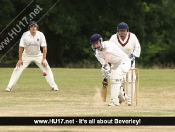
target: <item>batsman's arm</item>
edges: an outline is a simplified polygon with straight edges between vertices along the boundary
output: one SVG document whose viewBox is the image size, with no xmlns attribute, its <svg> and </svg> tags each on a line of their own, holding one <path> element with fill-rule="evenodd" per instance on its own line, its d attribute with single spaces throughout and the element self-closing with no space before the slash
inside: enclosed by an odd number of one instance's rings
<svg viewBox="0 0 175 132">
<path fill-rule="evenodd" d="M 95 56 L 102 66 L 103 64 L 104 66 L 105 60 L 102 56 L 98 55 L 98 53 L 95 53 Z"/>
<path fill-rule="evenodd" d="M 105 58 L 105 64 L 109 64 L 108 63 L 111 58 L 111 53 L 109 52 L 107 52 Z"/>
</svg>

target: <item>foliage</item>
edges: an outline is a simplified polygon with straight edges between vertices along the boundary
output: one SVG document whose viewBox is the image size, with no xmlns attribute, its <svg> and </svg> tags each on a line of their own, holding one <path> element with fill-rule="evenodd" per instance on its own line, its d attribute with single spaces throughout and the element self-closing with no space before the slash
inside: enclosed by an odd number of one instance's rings
<svg viewBox="0 0 175 132">
<path fill-rule="evenodd" d="M 111 36 L 116 33 L 116 28 L 119 22 L 125 21 L 129 26 L 129 31 L 135 33 L 142 47 L 141 57 L 137 60 L 137 64 L 140 65 L 151 66 L 157 63 L 162 64 L 175 63 L 175 59 L 173 56 L 175 51 L 173 43 L 175 39 L 174 32 L 175 4 L 172 0 L 162 0 L 158 1 L 154 0 L 134 0 L 130 1 L 126 0 L 119 1 L 113 0 L 106 0 L 102 1 L 96 0 L 59 0 L 61 1 L 53 0 L 48 1 L 38 0 L 33 1 L 25 0 L 15 0 L 11 1 L 7 0 L 2 0 L 0 3 L 1 10 L 0 11 L 0 30 L 3 31 L 0 36 L 0 58 L 5 54 L 7 55 L 0 62 L 6 63 L 10 61 L 16 61 L 18 57 L 18 41 L 22 35 L 28 28 L 27 23 L 22 28 L 20 32 L 6 45 L 2 49 L 2 43 L 6 37 L 10 37 L 8 33 L 12 33 L 13 27 L 17 28 L 16 24 L 19 24 L 25 16 L 28 22 L 30 19 L 29 14 L 35 10 L 37 4 L 43 9 L 37 15 L 32 18 L 38 22 L 41 31 L 45 34 L 48 45 L 48 51 L 47 58 L 51 66 L 60 67 L 65 67 L 69 64 L 75 65 L 84 63 L 88 64 L 92 62 L 96 64 L 96 59 L 94 56 L 93 51 L 90 47 L 89 40 L 91 35 L 95 33 L 100 33 L 104 40 L 108 40 Z M 12 50 L 8 50 L 13 46 L 14 46 Z M 27 5 L 31 2 L 31 5 Z M 24 11 L 20 14 L 23 9 Z"/>
</svg>

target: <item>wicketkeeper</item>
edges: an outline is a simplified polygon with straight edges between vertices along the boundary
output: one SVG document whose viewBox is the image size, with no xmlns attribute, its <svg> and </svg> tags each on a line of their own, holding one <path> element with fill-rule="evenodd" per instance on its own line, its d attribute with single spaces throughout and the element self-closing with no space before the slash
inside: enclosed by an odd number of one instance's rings
<svg viewBox="0 0 175 132">
<path fill-rule="evenodd" d="M 103 41 L 103 40 L 100 34 L 95 34 L 91 36 L 90 40 L 90 44 L 92 48 L 95 52 L 95 55 L 97 59 L 101 64 L 102 66 L 102 70 L 103 78 L 110 78 L 111 86 L 110 103 L 107 105 L 112 106 L 116 106 L 120 105 L 121 102 L 127 98 L 127 97 L 121 88 L 122 80 L 124 74 L 129 71 L 131 64 L 131 62 L 127 55 L 118 47 L 112 42 L 108 41 Z M 110 64 L 114 65 L 113 66 L 110 70 Z M 119 96 L 122 94 L 123 94 L 123 96 Z"/>
<path fill-rule="evenodd" d="M 134 34 L 130 32 L 129 33 L 129 28 L 127 24 L 124 22 L 122 22 L 118 24 L 117 29 L 117 33 L 111 36 L 110 40 L 108 40 L 114 43 L 123 51 L 124 51 L 131 60 L 131 68 L 135 68 L 135 57 L 140 57 L 141 49 L 140 43 L 139 42 L 135 34 Z M 131 75 L 131 71 L 129 71 L 128 74 L 128 92 L 127 94 L 129 98 L 128 99 L 128 106 L 131 106 L 131 93 L 132 95 L 131 90 L 132 92 L 131 88 L 132 86 L 130 85 L 133 85 L 133 93 L 132 97 L 134 97 L 135 89 L 135 85 L 136 77 L 135 72 L 134 70 L 134 75 L 133 84 L 132 82 Z M 124 81 L 126 81 L 126 76 L 124 76 Z"/>
<path fill-rule="evenodd" d="M 12 74 L 8 85 L 6 89 L 7 92 L 11 91 L 12 87 L 14 86 L 18 79 L 21 74 L 25 68 L 27 68 L 30 63 L 33 62 L 44 72 L 48 73 L 47 74 L 45 77 L 50 86 L 52 90 L 57 91 L 58 91 L 58 89 L 57 85 L 54 80 L 53 74 L 49 65 L 47 62 L 46 58 L 47 50 L 47 46 L 44 34 L 42 32 L 38 31 L 39 26 L 38 26 L 36 21 L 31 21 L 29 24 L 29 31 L 26 32 L 22 35 L 19 46 L 19 59 L 14 70 Z M 41 53 L 40 48 L 41 46 L 43 49 L 43 53 Z"/>
</svg>

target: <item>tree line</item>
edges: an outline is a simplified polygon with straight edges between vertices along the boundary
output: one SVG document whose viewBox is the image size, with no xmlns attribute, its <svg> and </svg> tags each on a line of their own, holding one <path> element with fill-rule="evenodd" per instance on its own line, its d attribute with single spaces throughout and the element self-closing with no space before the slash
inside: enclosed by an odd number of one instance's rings
<svg viewBox="0 0 175 132">
<path fill-rule="evenodd" d="M 141 66 L 149 67 L 154 65 L 165 66 L 173 65 L 175 62 L 175 57 L 173 56 L 175 52 L 174 43 L 175 38 L 174 31 L 175 7 L 174 9 L 175 4 L 173 0 L 134 0 L 130 1 L 126 0 L 80 0 L 32 0 L 34 1 L 26 0 L 2 0 L 0 3 L 0 32 L 0 65 L 5 64 L 14 64 L 18 59 L 18 55 L 19 41 L 23 33 L 28 30 L 28 23 L 30 20 L 34 20 L 38 22 L 39 28 L 45 35 L 48 46 L 47 60 L 52 67 L 98 67 L 99 65 L 90 46 L 90 36 L 95 33 L 101 34 L 104 40 L 109 40 L 111 36 L 116 33 L 118 23 L 125 22 L 129 25 L 129 31 L 135 33 L 141 45 L 142 50 L 140 58 L 136 60 L 136 65 Z"/>
</svg>

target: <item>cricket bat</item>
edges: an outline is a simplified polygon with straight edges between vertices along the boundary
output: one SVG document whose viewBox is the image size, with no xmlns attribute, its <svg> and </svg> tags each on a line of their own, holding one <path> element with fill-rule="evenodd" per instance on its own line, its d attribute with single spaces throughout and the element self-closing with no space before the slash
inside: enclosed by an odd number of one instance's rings
<svg viewBox="0 0 175 132">
<path fill-rule="evenodd" d="M 105 102 L 106 102 L 107 91 L 108 85 L 108 79 L 104 78 L 102 82 L 101 96 L 104 103 Z"/>
</svg>

